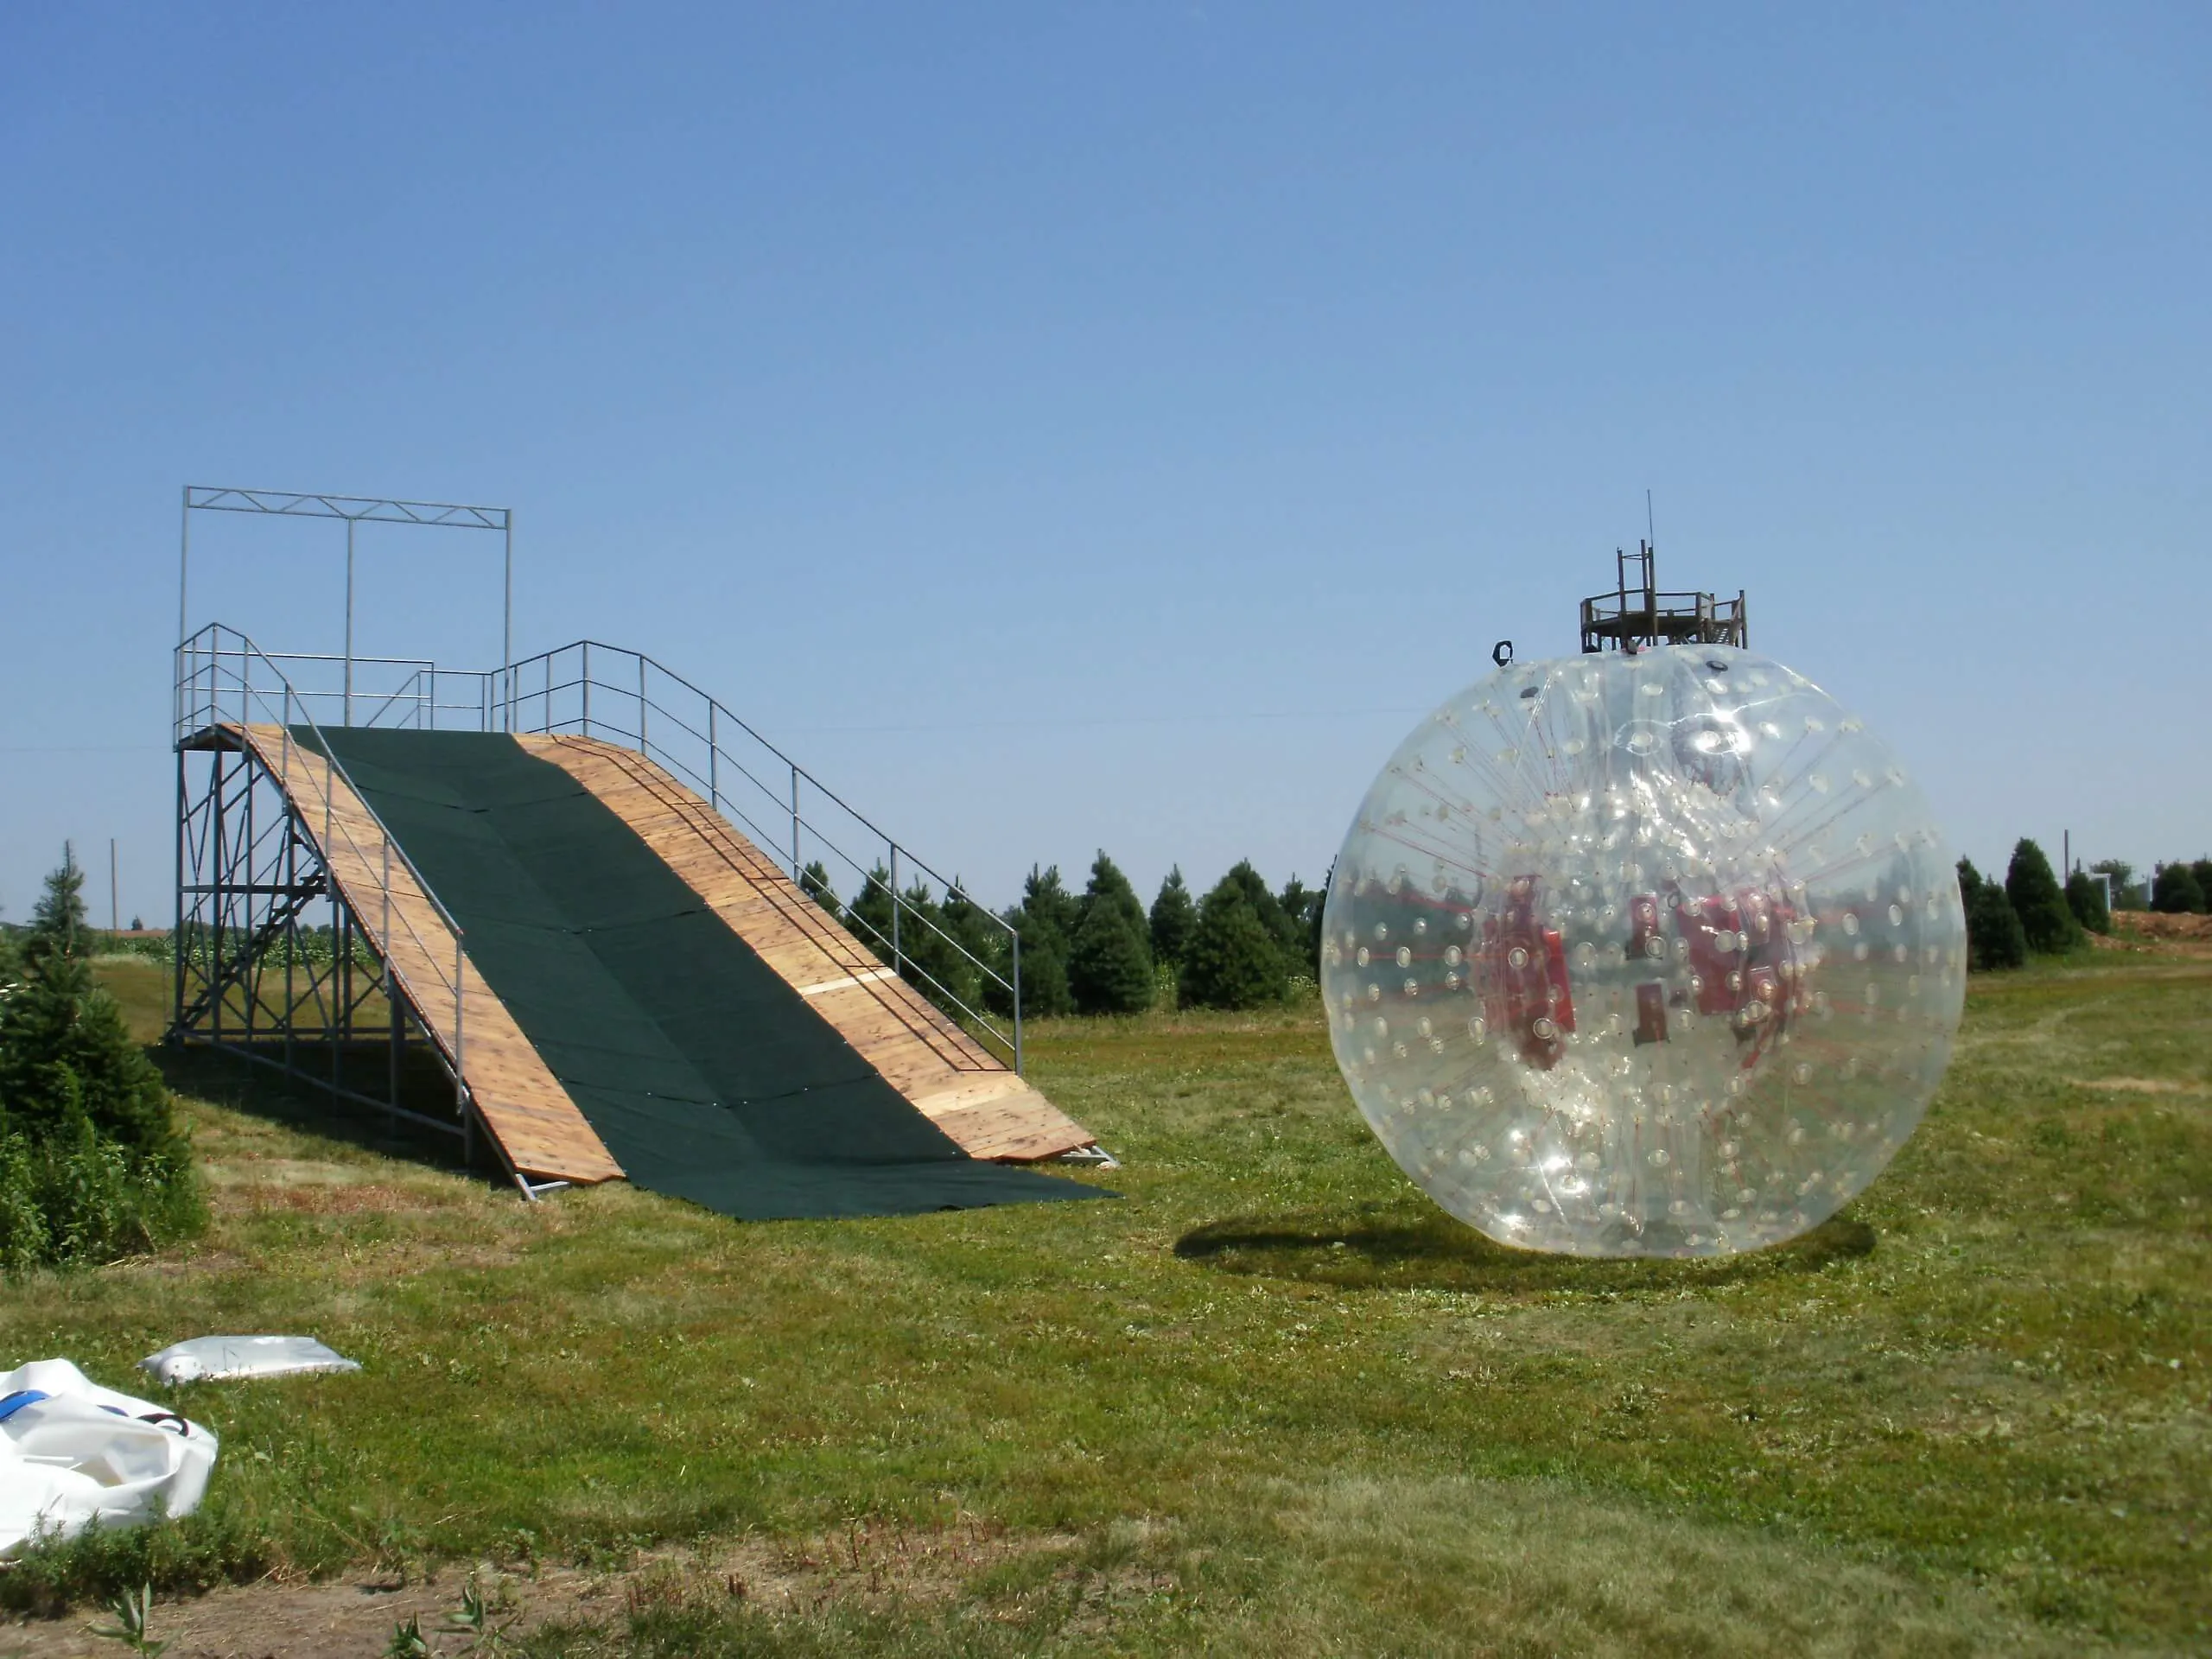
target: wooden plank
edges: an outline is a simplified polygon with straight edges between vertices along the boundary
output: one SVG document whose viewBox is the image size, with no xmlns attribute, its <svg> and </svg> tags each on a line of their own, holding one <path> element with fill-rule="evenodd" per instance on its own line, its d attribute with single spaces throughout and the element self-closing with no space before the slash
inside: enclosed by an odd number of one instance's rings
<svg viewBox="0 0 2212 1659">
<path fill-rule="evenodd" d="M 387 861 L 385 834 L 368 809 L 321 756 L 296 744 L 280 725 L 251 725 L 237 729 L 240 739 L 292 804 L 356 925 L 389 965 L 416 1018 L 451 1063 L 458 1052 L 461 1076 L 481 1121 L 514 1168 L 532 1177 L 588 1183 L 620 1178 L 622 1170 L 472 962 L 457 948 L 454 931 L 395 849 Z"/>
<path fill-rule="evenodd" d="M 976 1158 L 1003 1161 L 1030 1161 L 1057 1156 L 1068 1150 L 1065 1132 L 1054 1127 L 1067 1121 L 1058 1109 L 1032 1089 L 1021 1097 L 932 1115 L 932 1122 Z"/>
<path fill-rule="evenodd" d="M 529 735 L 517 741 L 575 778 L 627 823 L 765 963 L 808 998 L 810 1005 L 893 1086 L 973 1157 L 1029 1161 L 1096 1145 L 1095 1139 L 893 971 L 803 892 L 780 866 L 663 767 L 633 752 L 603 741 L 569 735 Z"/>
</svg>

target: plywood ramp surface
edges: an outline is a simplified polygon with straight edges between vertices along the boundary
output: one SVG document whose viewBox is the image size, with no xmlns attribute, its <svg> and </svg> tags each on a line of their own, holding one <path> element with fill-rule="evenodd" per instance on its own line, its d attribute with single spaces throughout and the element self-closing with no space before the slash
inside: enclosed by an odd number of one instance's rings
<svg viewBox="0 0 2212 1659">
<path fill-rule="evenodd" d="M 356 923 L 392 970 L 420 1022 L 449 1058 L 460 1052 L 461 1074 L 481 1120 L 517 1170 L 538 1178 L 593 1183 L 622 1176 L 621 1168 L 464 952 L 456 959 L 455 935 L 397 853 L 385 858 L 385 836 L 365 805 L 319 753 L 302 747 L 276 724 L 230 728 L 296 807 L 302 830 L 321 849 L 333 881 Z"/>
<path fill-rule="evenodd" d="M 1095 1144 L 1096 1140 L 899 976 L 810 899 L 776 863 L 665 769 L 633 752 L 600 740 L 567 735 L 519 736 L 525 749 L 567 771 L 626 823 L 760 956 L 903 1095 L 973 1157 L 1007 1160 L 1042 1159 Z"/>
</svg>

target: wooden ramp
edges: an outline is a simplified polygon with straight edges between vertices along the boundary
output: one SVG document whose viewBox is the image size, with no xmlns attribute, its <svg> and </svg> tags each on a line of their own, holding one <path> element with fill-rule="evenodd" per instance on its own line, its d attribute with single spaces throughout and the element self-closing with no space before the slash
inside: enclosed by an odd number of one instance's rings
<svg viewBox="0 0 2212 1659">
<path fill-rule="evenodd" d="M 298 744 L 277 724 L 219 727 L 218 740 L 253 755 L 295 806 L 303 831 L 318 848 L 339 895 L 377 953 L 388 963 L 419 1023 L 461 1075 L 480 1120 L 517 1172 L 536 1179 L 591 1183 L 622 1177 L 623 1171 L 456 941 L 453 931 L 401 858 L 364 804 L 318 753 Z"/>
<path fill-rule="evenodd" d="M 514 740 L 528 752 L 562 768 L 613 812 L 763 961 L 795 989 L 886 1081 L 971 1157 L 1004 1162 L 1038 1160 L 1095 1146 L 1094 1139 L 896 975 L 804 894 L 780 868 L 661 766 L 609 742 L 569 736 L 525 736 Z M 517 1172 L 532 1179 L 590 1183 L 623 1177 L 624 1171 L 480 971 L 365 804 L 321 756 L 271 723 L 213 728 L 201 741 L 251 754 L 290 801 L 356 925 L 391 970 L 418 1023 L 460 1074 L 481 1122 Z"/>
<path fill-rule="evenodd" d="M 793 987 L 887 1082 L 972 1157 L 1007 1162 L 1040 1160 L 1095 1146 L 1096 1140 L 911 987 L 810 899 L 779 866 L 665 769 L 631 750 L 600 740 L 565 735 L 525 735 L 516 740 L 530 753 L 563 769 L 624 821 L 758 956 Z"/>
</svg>

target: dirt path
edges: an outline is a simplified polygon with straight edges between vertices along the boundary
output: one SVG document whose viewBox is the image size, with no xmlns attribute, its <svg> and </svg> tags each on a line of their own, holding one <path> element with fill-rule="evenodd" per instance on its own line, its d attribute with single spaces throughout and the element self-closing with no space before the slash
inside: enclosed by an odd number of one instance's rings
<svg viewBox="0 0 2212 1659">
<path fill-rule="evenodd" d="M 836 1600 L 880 1608 L 952 1598 L 976 1573 L 1018 1555 L 1067 1550 L 1073 1540 L 959 1524 L 928 1529 L 866 1526 L 796 1543 L 747 1539 L 706 1552 L 650 1556 L 623 1570 L 597 1573 L 551 1566 L 522 1572 L 480 1568 L 479 1580 L 499 1624 L 517 1636 L 556 1621 L 619 1625 L 632 1608 L 664 1603 L 729 1599 L 772 1610 L 814 1610 Z M 361 1572 L 327 1582 L 264 1582 L 219 1588 L 200 1597 L 156 1602 L 149 1636 L 169 1643 L 163 1659 L 267 1659 L 270 1656 L 378 1659 L 387 1652 L 396 1628 L 414 1618 L 435 1654 L 461 1654 L 470 1637 L 445 1630 L 470 1575 L 466 1567 L 448 1566 L 423 1579 Z M 0 1622 L 0 1659 L 111 1659 L 126 1649 L 87 1629 L 113 1622 L 104 1611 L 80 1610 L 61 1618 Z"/>
<path fill-rule="evenodd" d="M 456 1651 L 466 1645 L 467 1636 L 435 1634 L 458 1604 L 465 1573 L 449 1570 L 429 1582 L 408 1583 L 372 1575 L 336 1581 L 292 1585 L 269 1583 L 219 1588 L 199 1599 L 156 1603 L 149 1628 L 153 1639 L 169 1642 L 164 1659 L 260 1659 L 264 1656 L 325 1655 L 340 1659 L 385 1655 L 396 1627 L 415 1617 L 435 1651 Z M 516 1633 L 557 1618 L 602 1618 L 621 1606 L 620 1590 L 572 1573 L 546 1573 L 537 1580 L 499 1581 L 521 1613 Z M 0 1654 L 41 1659 L 98 1656 L 105 1659 L 125 1651 L 120 1643 L 91 1635 L 88 1626 L 112 1623 L 109 1616 L 81 1611 L 60 1619 L 22 1621 L 0 1630 Z"/>
</svg>

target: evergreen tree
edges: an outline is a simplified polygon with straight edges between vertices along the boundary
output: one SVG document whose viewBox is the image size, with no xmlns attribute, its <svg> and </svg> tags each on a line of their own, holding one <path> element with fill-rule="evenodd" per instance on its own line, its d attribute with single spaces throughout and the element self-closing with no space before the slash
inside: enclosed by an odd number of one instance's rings
<svg viewBox="0 0 2212 1659">
<path fill-rule="evenodd" d="M 880 864 L 871 868 L 858 892 L 842 916 L 849 930 L 887 966 L 892 963 L 894 904 L 888 870 Z"/>
<path fill-rule="evenodd" d="M 1087 1014 L 1131 1014 L 1149 1007 L 1155 990 L 1147 913 L 1128 880 L 1101 849 L 1092 868 L 1068 957 L 1069 986 L 1077 1010 Z"/>
<path fill-rule="evenodd" d="M 842 919 L 842 908 L 825 866 L 819 859 L 807 864 L 800 874 L 798 884 L 803 892 L 834 919 Z"/>
<path fill-rule="evenodd" d="M 962 879 L 957 874 L 940 906 L 946 930 L 962 952 L 974 963 L 979 994 L 986 1000 L 974 1006 L 988 1006 L 991 978 L 1008 979 L 1010 965 L 1007 938 L 989 913 L 968 896 Z"/>
<path fill-rule="evenodd" d="M 1156 963 L 1180 967 L 1197 920 L 1197 908 L 1178 867 L 1173 868 L 1162 884 L 1149 912 L 1148 925 L 1152 950 Z"/>
<path fill-rule="evenodd" d="M 1053 1016 L 1072 1013 L 1074 1006 L 1069 983 L 1068 963 L 1072 933 L 1078 921 L 1079 903 L 1076 896 L 1066 892 L 1057 866 L 1041 868 L 1034 865 L 1024 882 L 1022 900 L 1002 914 L 1019 938 L 1020 1005 L 1025 1016 Z M 994 988 L 994 1011 L 1011 1013 L 1011 997 Z"/>
<path fill-rule="evenodd" d="M 79 1118 L 136 1155 L 181 1155 L 168 1092 L 157 1071 L 129 1034 L 119 1007 L 105 991 L 95 987 L 86 962 L 54 950 L 31 966 L 27 981 L 0 1006 L 0 1129 L 40 1141 L 69 1132 Z"/>
<path fill-rule="evenodd" d="M 1292 971 L 1319 982 L 1321 919 L 1327 888 L 1308 889 L 1294 874 L 1287 881 L 1278 901 L 1297 943 L 1296 957 Z"/>
<path fill-rule="evenodd" d="M 82 895 L 84 872 L 74 864 L 73 845 L 65 842 L 64 865 L 48 874 L 22 950 L 27 966 L 35 969 L 52 953 L 77 958 L 89 953 L 86 906 Z"/>
<path fill-rule="evenodd" d="M 92 940 L 83 925 L 82 875 L 67 853 L 63 868 L 48 876 L 20 965 L 21 980 L 0 1001 L 0 1263 L 13 1271 L 39 1262 L 102 1261 L 189 1229 L 200 1216 L 188 1149 L 161 1077 L 129 1033 L 116 1001 L 94 983 L 87 957 Z"/>
<path fill-rule="evenodd" d="M 1255 910 L 1249 886 L 1233 869 L 1208 893 L 1200 906 L 1185 960 L 1181 982 L 1181 1001 L 1191 1006 L 1243 1009 L 1281 1001 L 1285 987 L 1284 960 L 1281 940 Z"/>
<path fill-rule="evenodd" d="M 1101 849 L 1093 862 L 1085 890 L 1077 902 L 1077 929 L 1102 902 L 1117 911 L 1122 920 L 1146 937 L 1147 949 L 1149 952 L 1148 921 L 1146 910 L 1130 882 Z"/>
<path fill-rule="evenodd" d="M 1065 888 L 1057 864 L 1041 869 L 1034 865 L 1025 880 L 1020 908 L 1043 932 L 1058 943 L 1063 957 L 1081 919 L 1080 900 Z M 1024 934 L 1025 950 L 1030 942 Z"/>
<path fill-rule="evenodd" d="M 1300 971 L 1305 947 L 1303 919 L 1293 919 L 1249 859 L 1234 865 L 1224 879 L 1236 882 L 1245 895 L 1254 914 L 1275 946 L 1281 976 L 1286 978 Z"/>
<path fill-rule="evenodd" d="M 1327 893 L 1333 887 L 1337 861 L 1332 858 L 1320 888 L 1314 896 L 1310 915 L 1307 944 L 1313 975 L 1319 984 L 1325 934 Z M 1459 895 L 1455 888 L 1451 896 L 1454 902 L 1459 901 Z"/>
<path fill-rule="evenodd" d="M 2029 940 L 2000 882 L 1984 880 L 1967 901 L 1967 966 L 1977 973 L 2022 966 L 2029 958 Z"/>
<path fill-rule="evenodd" d="M 2190 865 L 2177 861 L 2158 865 L 2153 879 L 2151 905 L 2152 911 L 2169 914 L 2202 913 L 2206 908 L 2206 895 Z"/>
<path fill-rule="evenodd" d="M 963 1004 L 974 1007 L 980 993 L 975 967 L 955 944 L 940 908 L 926 883 L 917 880 L 902 895 L 898 952 L 902 976 L 948 1014 L 957 1018 Z"/>
<path fill-rule="evenodd" d="M 2191 874 L 2205 902 L 2198 906 L 2197 913 L 2203 913 L 2208 910 L 2212 910 L 2212 859 L 2201 859 L 2192 861 L 2190 868 Z"/>
<path fill-rule="evenodd" d="M 1967 860 L 1960 860 L 1961 882 L 1968 941 L 1969 968 L 1975 972 L 2021 967 L 2027 958 L 2027 943 L 2023 928 L 2001 883 L 1981 879 Z"/>
<path fill-rule="evenodd" d="M 2082 871 L 2077 870 L 2065 882 L 2064 895 L 2069 910 L 2081 926 L 2092 933 L 2105 935 L 2112 931 L 2111 919 L 2101 884 Z"/>
<path fill-rule="evenodd" d="M 2039 954 L 2060 954 L 2075 947 L 2080 940 L 2080 930 L 2046 855 L 2033 840 L 2023 837 L 2016 845 L 2005 880 L 2005 892 L 2023 928 L 2029 949 Z"/>
<path fill-rule="evenodd" d="M 1074 1007 L 1069 982 L 1066 943 L 1037 916 L 1017 906 L 1006 912 L 1005 918 L 1014 927 L 1020 940 L 1019 976 L 1021 1009 L 1025 1017 L 1050 1017 L 1072 1013 Z M 1001 1012 L 1010 1012 L 1011 1003 Z"/>
</svg>

